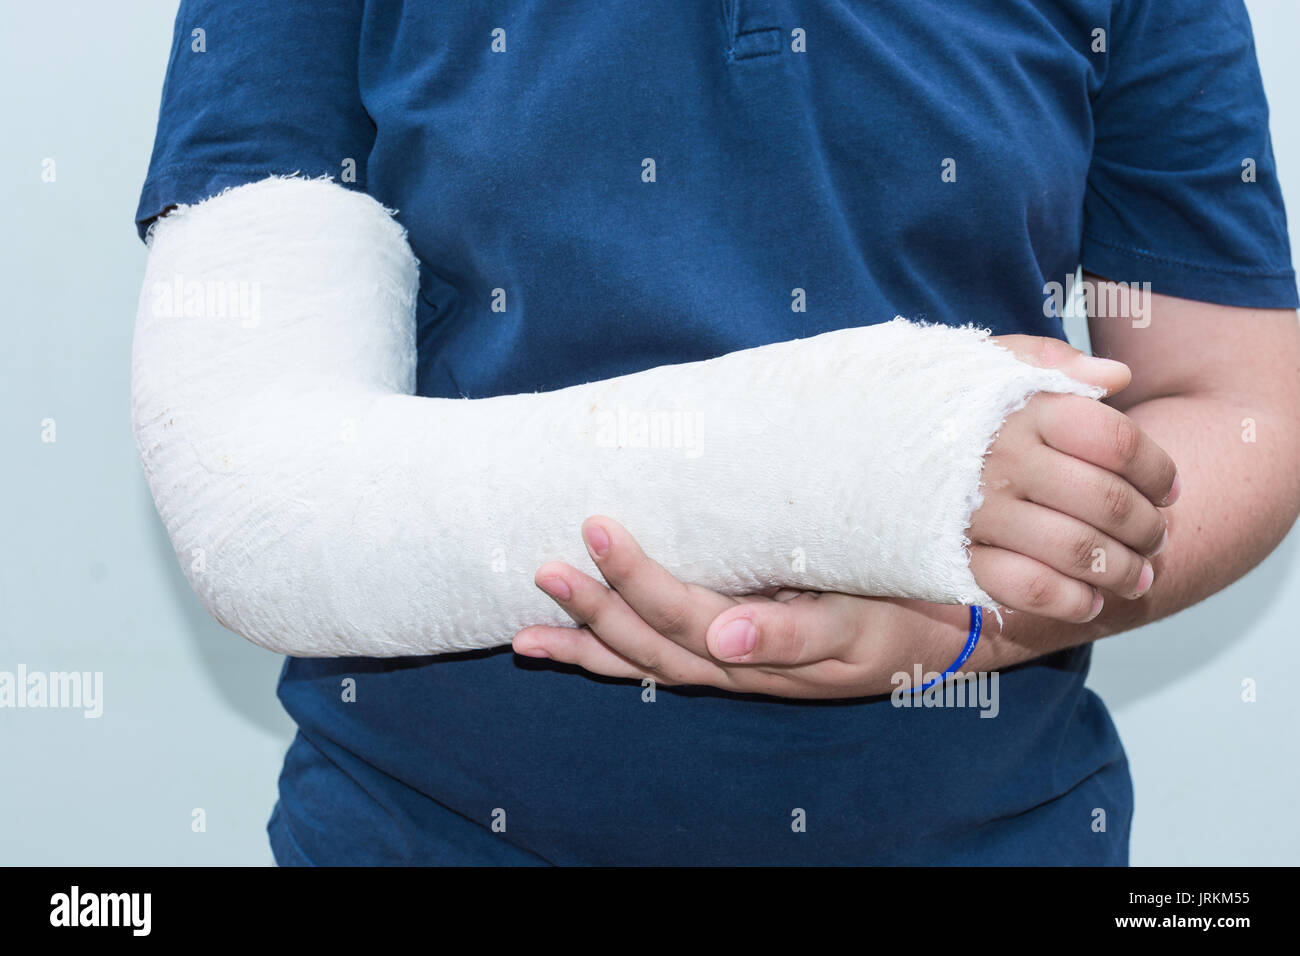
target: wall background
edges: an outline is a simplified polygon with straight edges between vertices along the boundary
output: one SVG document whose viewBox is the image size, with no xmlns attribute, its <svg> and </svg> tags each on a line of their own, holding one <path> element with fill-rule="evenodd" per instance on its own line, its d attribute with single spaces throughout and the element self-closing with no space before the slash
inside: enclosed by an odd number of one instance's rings
<svg viewBox="0 0 1300 956">
<path fill-rule="evenodd" d="M 0 259 L 11 346 L 0 353 L 0 477 L 6 502 L 0 539 L 0 670 L 103 671 L 104 716 L 89 721 L 78 711 L 0 709 L 0 865 L 270 864 L 263 827 L 275 798 L 276 776 L 293 727 L 273 695 L 281 661 L 211 622 L 187 586 L 149 498 L 131 438 L 128 407 L 130 338 L 145 254 L 131 221 L 149 155 L 176 0 L 134 0 L 129 5 L 47 0 L 7 6 L 0 38 L 0 111 L 8 126 L 0 158 Z M 1231 589 L 1176 617 L 1098 646 L 1091 684 L 1111 706 L 1132 762 L 1137 798 L 1132 857 L 1135 864 L 1300 864 L 1300 818 L 1292 810 L 1300 779 L 1300 697 L 1289 690 L 1300 602 L 1299 534 L 1294 532 L 1267 562 Z M 1274 143 L 1297 247 L 1300 240 L 1300 73 L 1300 5 L 1291 0 L 1248 0 L 1272 113 Z M 1241 702 L 1242 679 L 1257 680 L 1258 702 Z M 56 419 L 57 442 L 40 441 L 41 421 Z M 42 159 L 56 160 L 57 182 L 41 182 Z M 191 832 L 192 809 L 206 811 L 207 832 Z M 1077 322 L 1070 331 L 1077 344 L 1087 334 Z"/>
</svg>

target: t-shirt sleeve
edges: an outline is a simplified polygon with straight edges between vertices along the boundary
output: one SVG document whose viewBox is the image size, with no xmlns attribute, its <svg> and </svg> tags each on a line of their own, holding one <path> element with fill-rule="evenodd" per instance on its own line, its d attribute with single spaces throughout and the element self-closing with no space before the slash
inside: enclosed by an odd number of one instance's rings
<svg viewBox="0 0 1300 956">
<path fill-rule="evenodd" d="M 228 188 L 276 174 L 329 175 L 347 187 L 365 188 L 365 162 L 374 141 L 374 125 L 361 100 L 357 63 L 364 0 L 181 0 L 164 82 L 153 151 L 136 214 L 137 230 L 144 239 L 150 221 L 174 204 L 197 202 Z"/>
<path fill-rule="evenodd" d="M 1243 0 L 1117 0 L 1107 39 L 1109 49 L 1103 79 L 1093 102 L 1095 138 L 1085 197 L 1082 263 L 1086 270 L 1117 281 L 1150 282 L 1153 292 L 1226 305 L 1263 308 L 1293 308 L 1300 305 L 1268 124 L 1268 109 L 1256 56 L 1252 29 Z"/>
</svg>

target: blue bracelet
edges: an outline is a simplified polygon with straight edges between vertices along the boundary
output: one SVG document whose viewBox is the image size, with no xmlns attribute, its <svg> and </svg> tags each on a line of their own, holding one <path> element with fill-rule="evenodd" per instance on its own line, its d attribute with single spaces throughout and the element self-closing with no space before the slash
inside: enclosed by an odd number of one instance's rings
<svg viewBox="0 0 1300 956">
<path fill-rule="evenodd" d="M 970 629 L 967 641 L 959 657 L 938 677 L 924 684 L 920 687 L 911 689 L 913 694 L 924 691 L 937 683 L 945 681 L 970 657 L 978 642 L 982 629 L 982 608 L 977 605 L 970 607 Z"/>
</svg>

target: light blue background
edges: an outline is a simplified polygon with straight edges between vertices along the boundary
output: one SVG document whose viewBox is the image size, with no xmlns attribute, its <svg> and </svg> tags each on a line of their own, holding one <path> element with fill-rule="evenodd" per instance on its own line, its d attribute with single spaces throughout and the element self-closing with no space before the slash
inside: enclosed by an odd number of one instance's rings
<svg viewBox="0 0 1300 956">
<path fill-rule="evenodd" d="M 0 864 L 259 864 L 271 862 L 263 828 L 273 802 L 280 761 L 293 729 L 273 695 L 281 661 L 210 621 L 186 584 L 149 498 L 131 437 L 128 406 L 131 332 L 145 255 L 131 221 L 149 155 L 176 0 L 134 0 L 127 4 L 46 0 L 6 6 L 0 41 L 0 102 L 7 129 L 0 155 L 0 256 L 10 344 L 0 355 L 0 476 L 4 490 L 0 567 L 0 669 L 104 671 L 104 716 L 86 721 L 79 711 L 0 709 Z M 1130 756 L 1138 798 L 1132 849 L 1134 864 L 1300 864 L 1300 818 L 1294 807 L 1300 783 L 1300 698 L 1290 690 L 1300 604 L 1300 565 L 1295 532 L 1268 561 L 1233 588 L 1175 618 L 1099 645 L 1091 684 L 1112 708 Z M 1249 2 L 1273 114 L 1274 143 L 1288 207 L 1300 222 L 1299 4 L 1292 0 Z M 57 442 L 41 443 L 41 420 L 57 420 Z M 1258 703 L 1242 703 L 1241 682 L 1257 680 Z M 207 832 L 191 832 L 193 808 L 206 811 Z M 56 160 L 57 182 L 40 181 L 45 158 Z"/>
</svg>

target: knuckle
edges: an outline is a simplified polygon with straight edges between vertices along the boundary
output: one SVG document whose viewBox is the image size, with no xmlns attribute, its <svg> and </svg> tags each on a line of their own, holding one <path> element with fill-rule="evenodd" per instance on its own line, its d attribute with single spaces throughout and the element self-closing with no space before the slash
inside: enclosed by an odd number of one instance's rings
<svg viewBox="0 0 1300 956">
<path fill-rule="evenodd" d="M 653 626 L 656 631 L 666 634 L 678 634 L 685 630 L 690 620 L 690 615 L 684 597 L 680 596 L 656 610 Z"/>
<path fill-rule="evenodd" d="M 1133 503 L 1131 491 L 1125 483 L 1117 479 L 1111 479 L 1106 481 L 1101 491 L 1101 503 L 1105 517 L 1115 525 L 1121 525 L 1132 515 Z"/>
<path fill-rule="evenodd" d="M 1118 461 L 1124 466 L 1131 465 L 1136 459 L 1141 447 L 1141 435 L 1136 425 L 1128 418 L 1120 414 L 1115 418 L 1111 436 L 1112 450 Z"/>
<path fill-rule="evenodd" d="M 798 616 L 793 614 L 783 615 L 775 628 L 765 628 L 772 634 L 769 640 L 763 640 L 761 635 L 759 645 L 755 651 L 755 658 L 774 663 L 793 663 L 799 660 L 804 644 L 804 637 L 798 623 Z"/>
<path fill-rule="evenodd" d="M 660 683 L 666 683 L 671 681 L 662 678 L 667 678 L 666 670 L 661 655 L 655 651 L 646 651 L 638 655 L 636 662 L 641 668 L 647 671 Z"/>
<path fill-rule="evenodd" d="M 1025 583 L 1023 593 L 1024 600 L 1028 608 L 1035 610 L 1046 609 L 1052 605 L 1056 596 L 1056 582 L 1051 576 L 1045 573 L 1038 573 L 1032 575 Z"/>
<path fill-rule="evenodd" d="M 648 672 L 647 677 L 659 686 L 680 686 L 688 683 L 683 672 L 679 670 L 670 670 L 668 671 L 652 671 Z"/>
<path fill-rule="evenodd" d="M 1093 566 L 1095 559 L 1095 551 L 1100 547 L 1095 536 L 1088 532 L 1079 532 L 1073 536 L 1072 540 L 1068 543 L 1068 551 L 1071 568 L 1076 571 L 1089 571 Z"/>
</svg>

